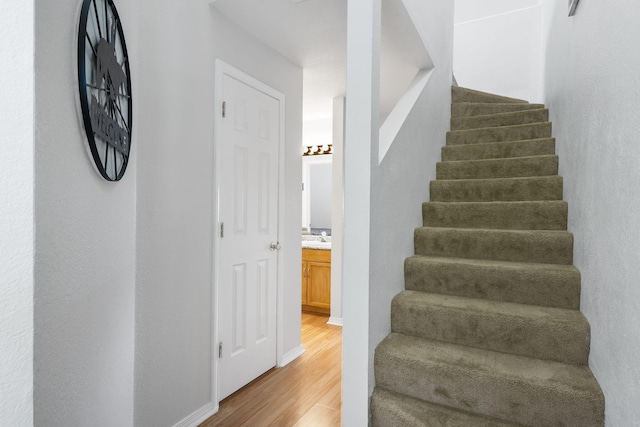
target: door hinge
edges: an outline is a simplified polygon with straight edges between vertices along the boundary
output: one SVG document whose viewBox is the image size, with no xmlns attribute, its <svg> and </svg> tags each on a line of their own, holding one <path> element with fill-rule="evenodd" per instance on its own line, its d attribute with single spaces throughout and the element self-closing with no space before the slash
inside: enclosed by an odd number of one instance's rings
<svg viewBox="0 0 640 427">
<path fill-rule="evenodd" d="M 225 118 L 226 116 L 226 103 L 224 100 L 222 103 L 222 117 Z"/>
<path fill-rule="evenodd" d="M 224 222 L 221 222 L 220 225 L 220 237 L 223 238 L 224 236 Z"/>
<path fill-rule="evenodd" d="M 222 350 L 223 346 L 222 342 L 219 343 L 218 356 L 220 358 L 222 358 Z"/>
</svg>

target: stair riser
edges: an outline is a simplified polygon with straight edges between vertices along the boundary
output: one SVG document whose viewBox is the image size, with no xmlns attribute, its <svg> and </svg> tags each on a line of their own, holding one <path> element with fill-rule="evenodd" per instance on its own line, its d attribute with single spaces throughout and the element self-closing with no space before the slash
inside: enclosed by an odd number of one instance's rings
<svg viewBox="0 0 640 427">
<path fill-rule="evenodd" d="M 505 303 L 495 303 L 473 304 L 473 300 L 467 306 L 439 304 L 441 300 L 449 298 L 454 299 L 459 297 L 432 296 L 422 292 L 407 291 L 400 294 L 393 300 L 391 322 L 393 332 L 461 345 L 571 364 L 584 365 L 588 363 L 590 336 L 589 326 L 583 316 L 577 311 L 553 309 L 544 310 L 544 315 L 540 314 L 541 309 L 531 308 L 536 315 L 527 314 L 527 310 L 502 312 L 485 306 Z"/>
<path fill-rule="evenodd" d="M 453 103 L 451 109 L 451 114 L 452 118 L 465 117 L 471 117 L 481 115 L 497 114 L 511 112 L 532 110 L 544 108 L 544 104 L 506 103 L 483 103 L 461 102 L 459 103 Z"/>
<path fill-rule="evenodd" d="M 519 157 L 545 155 L 555 155 L 555 138 L 546 138 L 548 139 L 527 140 L 523 141 L 490 143 L 446 146 L 441 149 L 442 161 L 474 160 Z"/>
<path fill-rule="evenodd" d="M 476 264 L 464 260 L 442 259 L 415 256 L 406 259 L 404 271 L 406 289 L 434 293 L 550 307 L 579 310 L 580 304 L 580 274 L 576 268 L 544 268 L 531 264 L 489 264 Z"/>
<path fill-rule="evenodd" d="M 436 426 L 445 427 L 519 427 L 514 424 L 457 411 L 442 406 L 430 404 L 422 400 L 376 388 L 371 398 L 372 427 L 390 427 L 394 426 L 411 427 L 431 427 Z"/>
<path fill-rule="evenodd" d="M 604 425 L 604 403 L 601 397 L 578 389 L 572 390 L 555 386 L 553 377 L 548 383 L 527 382 L 485 371 L 476 371 L 474 366 L 453 365 L 427 359 L 417 361 L 415 357 L 407 358 L 395 352 L 389 352 L 377 348 L 375 356 L 376 385 L 381 388 L 448 407 L 494 417 L 529 426 L 600 427 Z"/>
<path fill-rule="evenodd" d="M 555 231 L 533 231 L 529 233 L 525 232 L 494 230 L 474 230 L 442 228 L 418 228 L 415 232 L 415 254 L 428 256 L 525 262 L 571 265 L 573 260 L 573 237 L 570 233 Z"/>
<path fill-rule="evenodd" d="M 501 113 L 481 116 L 452 118 L 450 125 L 452 131 L 459 130 L 465 130 L 492 127 L 506 126 L 547 122 L 549 117 L 549 113 L 547 109 L 542 109 L 538 110 L 531 110 L 519 112 Z"/>
<path fill-rule="evenodd" d="M 446 145 L 452 145 L 471 144 L 492 142 L 515 141 L 543 138 L 551 138 L 551 123 L 542 123 L 501 127 L 493 127 L 478 129 L 446 132 Z"/>
<path fill-rule="evenodd" d="M 567 215 L 568 207 L 566 202 L 558 201 L 549 201 L 547 202 L 509 202 L 477 203 L 452 203 L 430 202 L 423 204 L 423 225 L 427 227 L 451 227 L 470 228 L 540 230 L 567 230 Z"/>
<path fill-rule="evenodd" d="M 452 162 L 439 162 L 436 166 L 436 178 L 448 180 L 455 179 L 479 179 L 502 178 L 520 177 L 547 176 L 557 175 L 558 171 L 558 160 L 557 156 L 534 156 L 530 157 L 499 159 L 458 161 Z"/>
<path fill-rule="evenodd" d="M 459 201 L 464 202 L 511 201 L 520 201 L 561 200 L 563 196 L 563 178 L 558 176 L 551 177 L 523 178 L 486 180 L 443 180 L 430 182 L 430 201 L 453 202 Z"/>
<path fill-rule="evenodd" d="M 529 104 L 525 100 L 501 96 L 459 87 L 452 87 L 452 103 L 465 102 L 472 102 L 495 103 L 520 103 Z"/>
</svg>

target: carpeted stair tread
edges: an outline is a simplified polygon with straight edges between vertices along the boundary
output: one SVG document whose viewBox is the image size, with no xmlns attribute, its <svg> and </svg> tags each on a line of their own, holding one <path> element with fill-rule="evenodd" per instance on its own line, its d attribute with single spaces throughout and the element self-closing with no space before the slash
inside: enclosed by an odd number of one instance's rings
<svg viewBox="0 0 640 427">
<path fill-rule="evenodd" d="M 395 296 L 391 304 L 391 333 L 376 347 L 374 361 L 376 387 L 371 399 L 371 420 L 373 426 L 455 426 L 604 427 L 604 396 L 588 365 L 591 327 L 580 309 L 580 274 L 573 264 L 573 235 L 567 231 L 568 204 L 563 201 L 563 178 L 558 175 L 558 160 L 548 111 L 543 105 L 454 86 L 452 90 L 451 123 L 436 171 L 436 180 L 430 182 L 430 201 L 423 203 L 423 226 L 414 230 L 414 255 L 404 260 L 405 291 Z"/>
<path fill-rule="evenodd" d="M 371 401 L 372 427 L 393 427 L 398 426 L 409 427 L 518 427 L 519 425 L 487 417 L 476 415 L 435 404 L 386 390 L 377 387 L 372 394 Z"/>
<path fill-rule="evenodd" d="M 420 227 L 415 230 L 414 237 L 415 255 L 437 256 L 472 259 L 486 259 L 508 261 L 559 264 L 571 265 L 573 260 L 573 237 L 571 233 L 564 231 L 472 229 L 427 227 Z"/>
<path fill-rule="evenodd" d="M 555 154 L 555 138 L 541 138 L 529 140 L 473 144 L 443 146 L 441 151 L 443 161 L 471 160 L 502 158 L 521 157 L 543 155 L 551 155 Z"/>
<path fill-rule="evenodd" d="M 567 230 L 567 220 L 568 204 L 563 201 L 512 201 L 510 202 L 425 202 L 422 209 L 423 217 L 423 226 L 434 227 L 448 227 L 473 228 L 539 230 Z"/>
<path fill-rule="evenodd" d="M 530 426 L 565 426 L 586 427 L 603 425 L 604 409 L 603 395 L 588 366 L 567 364 L 514 355 L 391 333 L 377 347 L 375 353 L 376 385 L 381 388 L 437 404 Z"/>
<path fill-rule="evenodd" d="M 473 202 L 480 201 L 509 201 L 542 200 L 561 200 L 563 196 L 563 177 L 555 176 L 512 178 L 475 179 L 459 180 L 438 180 L 430 182 L 430 191 L 431 201 L 440 201 L 444 202 L 465 201 Z"/>
<path fill-rule="evenodd" d="M 552 126 L 550 122 L 496 127 L 488 127 L 466 130 L 449 131 L 446 135 L 446 145 L 452 145 L 471 144 L 493 142 L 513 141 L 551 137 L 552 130 Z"/>
<path fill-rule="evenodd" d="M 438 162 L 436 165 L 436 179 L 475 179 L 547 176 L 557 175 L 558 171 L 558 157 L 554 155 L 545 155 L 543 156 L 535 156 L 508 158 L 473 160 L 465 160 Z"/>
<path fill-rule="evenodd" d="M 521 263 L 504 261 L 433 257 L 416 255 L 405 259 L 405 289 L 411 290 L 515 303 L 578 310 L 580 303 L 580 273 L 574 266 L 551 264 Z"/>
<path fill-rule="evenodd" d="M 517 304 L 506 302 L 437 294 L 407 290 L 399 294 L 393 299 L 391 312 L 392 332 L 489 350 L 579 365 L 588 364 L 590 334 L 589 325 L 580 311 L 573 310 Z"/>
<path fill-rule="evenodd" d="M 523 103 L 528 104 L 528 101 L 520 99 L 507 97 L 461 87 L 452 87 L 452 103 L 463 102 L 481 102 L 514 103 Z"/>
<path fill-rule="evenodd" d="M 543 108 L 541 109 L 528 110 L 513 112 L 507 112 L 469 117 L 462 117 L 452 118 L 450 124 L 451 130 L 465 130 L 490 127 L 496 127 L 534 123 L 547 122 L 549 118 L 549 113 L 548 109 Z"/>
<path fill-rule="evenodd" d="M 451 110 L 451 114 L 452 118 L 463 117 L 470 117 L 480 115 L 486 115 L 498 113 L 519 111 L 541 109 L 546 107 L 542 104 L 516 103 L 502 103 L 462 102 L 458 102 L 456 103 L 452 103 Z"/>
</svg>

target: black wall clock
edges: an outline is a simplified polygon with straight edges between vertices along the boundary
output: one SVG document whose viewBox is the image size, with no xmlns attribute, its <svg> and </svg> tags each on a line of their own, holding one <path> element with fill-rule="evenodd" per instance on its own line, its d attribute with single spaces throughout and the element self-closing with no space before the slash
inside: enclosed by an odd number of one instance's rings
<svg viewBox="0 0 640 427">
<path fill-rule="evenodd" d="M 78 33 L 78 68 L 79 94 L 84 126 L 92 156 L 100 174 L 109 181 L 119 181 L 124 174 L 128 163 L 131 144 L 132 114 L 132 104 L 129 62 L 122 25 L 113 0 L 83 0 Z"/>
</svg>

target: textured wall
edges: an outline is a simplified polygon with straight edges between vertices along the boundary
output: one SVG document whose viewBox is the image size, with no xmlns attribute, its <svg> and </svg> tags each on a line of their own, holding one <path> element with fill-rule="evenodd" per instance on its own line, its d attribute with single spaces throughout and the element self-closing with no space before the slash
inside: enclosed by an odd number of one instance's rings
<svg viewBox="0 0 640 427">
<path fill-rule="evenodd" d="M 41 426 L 78 426 L 82 425 L 133 426 L 133 386 L 135 273 L 136 146 L 142 143 L 135 132 L 142 125 L 134 112 L 134 130 L 131 160 L 124 178 L 118 183 L 107 182 L 98 174 L 89 153 L 77 101 L 77 80 L 75 52 L 80 0 L 60 0 L 55 2 L 37 1 L 35 12 L 35 113 L 36 127 L 35 172 L 36 249 L 35 260 L 35 424 Z M 118 5 L 131 57 L 134 102 L 138 94 L 136 12 L 131 2 L 120 1 Z"/>
<path fill-rule="evenodd" d="M 390 333 L 391 299 L 404 289 L 404 259 L 414 254 L 413 235 L 414 228 L 421 225 L 421 203 L 429 199 L 429 181 L 435 178 L 435 163 L 440 160 L 440 149 L 444 142 L 445 133 L 449 128 L 453 49 L 453 2 L 404 0 L 404 5 L 434 66 L 430 77 L 383 159 L 378 163 L 378 141 L 374 141 L 371 177 L 371 212 L 369 308 L 369 393 L 375 385 L 373 359 L 376 345 Z"/>
<path fill-rule="evenodd" d="M 542 32 L 542 7 L 539 0 L 492 0 L 480 2 L 469 0 L 456 1 L 455 11 L 454 62 L 454 72 L 459 85 L 465 87 L 513 97 L 526 99 L 532 102 L 539 102 L 543 101 L 542 54 L 543 45 Z"/>
<path fill-rule="evenodd" d="M 210 42 L 212 38 L 208 4 L 202 2 L 142 1 L 142 8 L 154 12 L 140 20 L 140 54 L 144 59 L 140 64 L 140 73 L 145 76 L 139 83 L 140 96 L 139 113 L 140 117 L 138 154 L 136 254 L 137 258 L 136 291 L 135 426 L 170 426 L 211 402 L 212 297 L 211 288 L 213 184 L 213 54 Z"/>
<path fill-rule="evenodd" d="M 444 143 L 445 133 L 449 128 L 453 48 L 453 3 L 434 0 L 404 0 L 404 4 L 434 64 L 433 74 L 382 162 L 378 164 L 379 143 L 378 139 L 379 117 L 378 105 L 380 10 L 380 2 L 350 1 L 348 15 L 347 91 L 344 160 L 344 212 L 343 319 L 343 425 L 366 425 L 368 420 L 368 398 L 375 385 L 373 362 L 375 347 L 390 331 L 391 299 L 404 289 L 403 270 L 404 258 L 413 255 L 413 229 L 421 224 L 421 202 L 428 200 L 429 180 L 435 178 L 435 164 L 440 158 L 440 148 Z"/>
<path fill-rule="evenodd" d="M 440 160 L 440 149 L 444 143 L 445 133 L 449 128 L 450 108 L 450 93 L 452 68 L 453 18 L 453 5 L 449 2 L 417 0 L 405 0 L 405 5 L 435 65 L 433 73 L 426 86 L 382 162 L 377 164 L 378 147 L 374 147 L 375 159 L 371 177 L 371 208 L 370 299 L 370 377 L 369 386 L 371 390 L 374 385 L 373 370 L 373 356 L 375 347 L 390 331 L 391 298 L 404 289 L 404 258 L 413 255 L 413 229 L 421 225 L 421 204 L 429 198 L 429 181 L 435 178 L 435 163 Z"/>
<path fill-rule="evenodd" d="M 618 427 L 637 425 L 640 419 L 640 367 L 637 356 L 640 352 L 640 285 L 640 200 L 636 192 L 640 180 L 638 132 L 638 118 L 640 114 L 640 55 L 637 48 L 640 37 L 640 3 L 616 0 L 608 2 L 581 1 L 575 16 L 568 19 L 566 2 L 547 1 L 545 26 L 548 32 L 546 60 L 546 98 L 551 114 L 560 162 L 560 174 L 564 176 L 564 195 L 569 204 L 569 230 L 575 234 L 574 262 L 582 274 L 582 309 L 590 322 L 592 331 L 590 366 L 602 387 L 606 398 L 606 425 Z"/>
<path fill-rule="evenodd" d="M 137 229 L 135 417 L 137 427 L 172 425 L 195 413 L 205 413 L 214 407 L 211 403 L 212 291 L 214 180 L 213 134 L 214 92 L 214 64 L 217 57 L 286 95 L 285 218 L 281 255 L 285 259 L 284 280 L 284 353 L 298 349 L 300 342 L 300 278 L 301 156 L 302 70 L 267 48 L 222 16 L 205 1 L 187 2 L 144 0 L 143 7 L 155 13 L 140 19 L 141 73 L 145 78 L 139 82 L 140 97 L 137 190 Z"/>
<path fill-rule="evenodd" d="M 33 109 L 34 95 L 33 81 L 34 25 L 34 1 L 9 0 L 3 3 L 0 18 L 0 99 L 0 139 L 3 149 L 0 158 L 0 394 L 0 425 L 25 427 L 33 425 L 33 259 L 34 250 L 33 165 L 34 131 Z"/>
<path fill-rule="evenodd" d="M 212 230 L 213 212 L 213 117 L 214 58 L 219 57 L 286 94 L 287 112 L 283 241 L 284 272 L 284 353 L 297 350 L 300 344 L 300 260 L 299 237 L 301 161 L 300 157 L 302 70 L 268 49 L 216 13 L 204 2 L 118 2 L 130 54 L 134 103 L 133 152 L 125 178 L 117 184 L 105 182 L 94 169 L 85 141 L 77 105 L 75 47 L 80 1 L 38 2 L 35 15 L 36 125 L 35 180 L 36 237 L 35 300 L 35 424 L 51 426 L 86 425 L 124 426 L 135 425 L 171 425 L 211 405 Z M 138 7 L 155 11 L 152 15 L 140 12 Z"/>
</svg>

